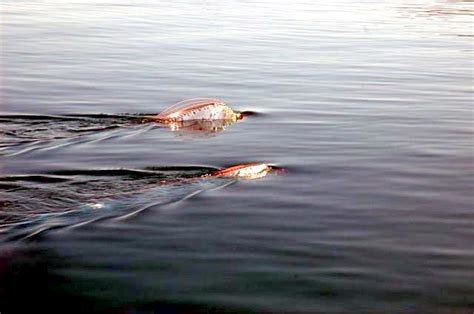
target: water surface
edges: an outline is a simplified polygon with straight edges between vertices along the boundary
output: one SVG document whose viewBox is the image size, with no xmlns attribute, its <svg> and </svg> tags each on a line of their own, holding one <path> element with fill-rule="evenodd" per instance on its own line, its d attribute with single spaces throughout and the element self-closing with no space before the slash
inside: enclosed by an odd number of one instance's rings
<svg viewBox="0 0 474 314">
<path fill-rule="evenodd" d="M 367 313 L 471 312 L 474 306 L 473 193 L 473 3 L 469 1 L 332 1 L 327 3 L 299 0 L 289 4 L 285 1 L 152 1 L 68 0 L 16 1 L 2 2 L 1 176 L 3 216 L 30 218 L 32 214 L 74 210 L 104 195 L 141 191 L 148 185 L 148 192 L 135 194 L 118 205 L 121 215 L 134 211 L 136 203 L 148 208 L 129 219 L 103 219 L 75 228 L 55 229 L 32 241 L 8 241 L 2 244 L 0 259 L 0 310 L 18 310 L 31 303 L 42 309 L 78 312 L 148 310 L 186 312 L 256 312 Z M 197 97 L 218 97 L 236 109 L 262 112 L 210 136 L 187 136 L 156 125 L 132 123 L 123 116 L 159 112 L 179 100 Z M 150 177 L 104 176 L 102 171 L 139 171 L 177 167 L 185 172 L 223 167 L 255 160 L 285 167 L 289 173 L 204 191 L 186 199 L 198 189 L 156 184 Z M 68 186 L 81 181 L 87 189 Z M 75 225 L 76 218 L 59 222 Z M 90 118 L 83 124 L 77 115 Z M 43 122 L 34 125 L 32 116 Z M 23 189 L 10 191 L 15 184 Z"/>
</svg>

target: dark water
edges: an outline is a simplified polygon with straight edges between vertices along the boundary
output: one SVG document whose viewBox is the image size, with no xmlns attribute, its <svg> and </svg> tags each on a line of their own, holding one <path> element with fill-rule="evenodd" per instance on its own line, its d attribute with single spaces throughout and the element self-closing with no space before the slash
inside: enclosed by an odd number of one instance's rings
<svg viewBox="0 0 474 314">
<path fill-rule="evenodd" d="M 412 313 L 428 312 L 471 313 L 474 307 L 474 246 L 473 19 L 473 1 L 332 1 L 328 3 L 272 1 L 146 1 L 72 0 L 6 1 L 1 4 L 2 60 L 0 175 L 2 238 L 0 258 L 0 312 L 19 312 L 28 305 L 40 310 L 71 312 L 128 312 L 141 311 L 201 313 L 207 312 Z M 196 97 L 217 97 L 239 110 L 251 110 L 261 113 L 227 127 L 223 132 L 172 132 L 166 127 L 136 121 L 145 113 L 156 113 L 179 100 Z M 289 170 L 285 175 L 271 175 L 256 181 L 212 180 L 188 180 L 217 168 L 254 161 L 278 165 Z"/>
</svg>

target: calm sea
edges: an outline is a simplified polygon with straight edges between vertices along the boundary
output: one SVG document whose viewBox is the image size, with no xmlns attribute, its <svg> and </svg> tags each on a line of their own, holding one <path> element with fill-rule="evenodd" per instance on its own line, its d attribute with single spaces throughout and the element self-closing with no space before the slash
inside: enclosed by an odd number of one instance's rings
<svg viewBox="0 0 474 314">
<path fill-rule="evenodd" d="M 430 0 L 246 1 L 58 0 L 4 0 L 0 6 L 1 51 L 0 164 L 0 313 L 21 312 L 30 306 L 50 312 L 177 313 L 472 313 L 474 306 L 474 151 L 473 102 L 474 56 L 473 27 L 474 2 Z M 219 132 L 174 132 L 160 125 L 134 123 L 133 115 L 159 112 L 177 101 L 197 97 L 218 97 L 235 109 L 259 112 Z M 264 162 L 287 169 L 286 173 L 255 180 L 185 180 L 211 170 L 247 162 Z"/>
</svg>

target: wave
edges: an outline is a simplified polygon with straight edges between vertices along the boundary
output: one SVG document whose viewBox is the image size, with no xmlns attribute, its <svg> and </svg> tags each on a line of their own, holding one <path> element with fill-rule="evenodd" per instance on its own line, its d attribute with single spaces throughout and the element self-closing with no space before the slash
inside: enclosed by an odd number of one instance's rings
<svg viewBox="0 0 474 314">
<path fill-rule="evenodd" d="M 92 170 L 88 169 L 70 170 L 61 170 L 44 174 L 9 176 L 0 177 L 0 239 L 7 241 L 33 238 L 49 230 L 61 228 L 72 228 L 100 220 L 109 219 L 122 219 L 127 218 L 153 206 L 175 203 L 207 190 L 219 188 L 235 182 L 235 178 L 201 177 L 217 169 L 210 167 L 152 167 L 141 169 L 114 169 Z"/>
<path fill-rule="evenodd" d="M 60 147 L 77 143 L 77 140 L 87 135 L 113 131 L 119 129 L 140 126 L 144 120 L 150 114 L 140 113 L 135 114 L 125 114 L 119 115 L 97 114 L 44 115 L 19 114 L 7 115 L 0 115 L 0 136 L 2 139 L 0 146 L 0 155 L 7 156 L 14 156 L 40 149 L 47 149 Z"/>
</svg>

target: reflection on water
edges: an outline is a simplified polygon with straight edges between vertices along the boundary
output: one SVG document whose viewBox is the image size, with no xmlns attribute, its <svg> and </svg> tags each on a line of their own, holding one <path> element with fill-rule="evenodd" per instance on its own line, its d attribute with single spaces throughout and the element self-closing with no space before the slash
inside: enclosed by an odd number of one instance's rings
<svg viewBox="0 0 474 314">
<path fill-rule="evenodd" d="M 181 135 L 196 136 L 207 136 L 224 131 L 227 127 L 237 122 L 236 121 L 228 120 L 215 120 L 211 121 L 201 120 L 189 120 L 187 121 L 173 122 L 168 124 L 170 129 L 175 132 L 177 132 Z"/>
<path fill-rule="evenodd" d="M 463 1 L 455 0 L 453 1 L 434 1 L 427 5 L 421 6 L 417 6 L 409 3 L 398 6 L 398 13 L 402 19 L 405 28 L 409 30 L 420 28 L 420 25 L 429 25 L 424 31 L 441 36 L 474 37 L 474 30 L 472 26 L 474 15 L 474 5 L 472 1 Z"/>
</svg>

